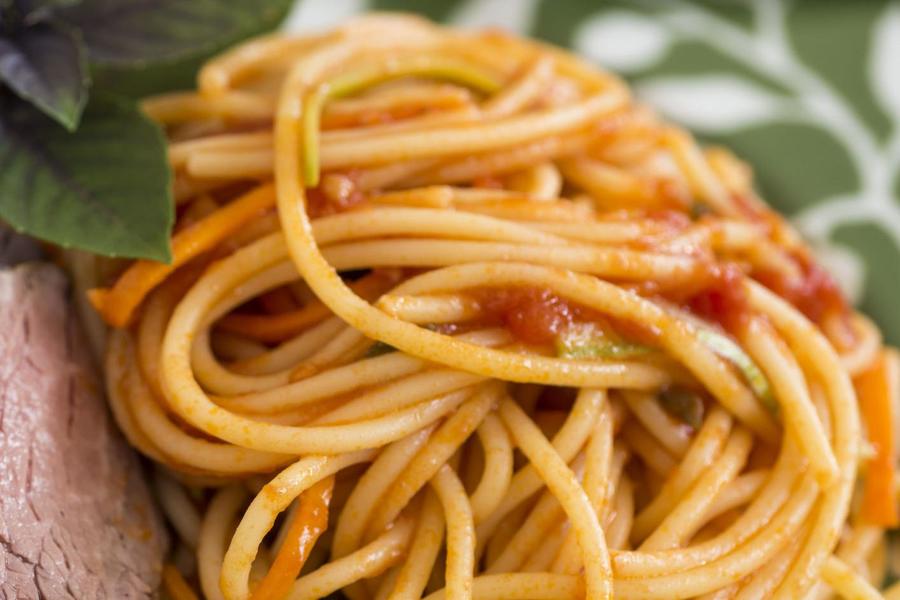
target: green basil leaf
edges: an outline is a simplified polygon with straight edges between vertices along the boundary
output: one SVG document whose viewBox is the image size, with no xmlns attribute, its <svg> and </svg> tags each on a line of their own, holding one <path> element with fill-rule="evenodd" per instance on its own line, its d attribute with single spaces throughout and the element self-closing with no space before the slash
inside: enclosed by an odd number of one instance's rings
<svg viewBox="0 0 900 600">
<path fill-rule="evenodd" d="M 174 215 L 170 173 L 167 162 L 164 136 L 158 126 L 145 117 L 133 103 L 100 95 L 93 98 L 84 113 L 81 125 L 76 133 L 68 133 L 25 103 L 12 101 L 0 106 L 0 217 L 19 230 L 66 247 L 78 247 L 95 253 L 113 256 L 170 260 L 169 237 Z"/>
<path fill-rule="evenodd" d="M 77 127 L 82 111 L 87 100 L 89 80 L 84 49 L 78 34 L 67 27 L 54 23 L 42 23 L 22 30 L 15 35 L 0 39 L 0 78 L 8 88 L 71 131 Z"/>
<path fill-rule="evenodd" d="M 85 0 L 80 5 L 64 12 L 64 18 L 82 31 L 91 62 L 97 65 L 120 67 L 141 67 L 156 63 L 173 61 L 214 51 L 243 38 L 273 27 L 281 20 L 292 4 L 292 0 L 266 0 L 254 2 L 242 0 Z"/>
<path fill-rule="evenodd" d="M 173 91 L 191 90 L 195 88 L 197 73 L 209 56 L 203 55 L 174 61 L 161 63 L 139 68 L 124 68 L 104 66 L 92 66 L 91 73 L 93 89 L 137 100 L 151 95 Z"/>
</svg>

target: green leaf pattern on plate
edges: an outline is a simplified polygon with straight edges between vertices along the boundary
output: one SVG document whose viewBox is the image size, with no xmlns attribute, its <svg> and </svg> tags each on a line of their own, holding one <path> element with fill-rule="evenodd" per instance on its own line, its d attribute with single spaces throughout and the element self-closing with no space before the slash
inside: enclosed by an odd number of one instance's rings
<svg viewBox="0 0 900 600">
<path fill-rule="evenodd" d="M 700 0 L 467 0 L 421 3 L 404 0 L 299 0 L 286 26 L 292 30 L 308 30 L 332 25 L 364 9 L 417 11 L 460 26 L 499 26 L 567 46 L 632 80 L 638 95 L 668 117 L 685 125 L 706 141 L 728 145 L 754 166 L 760 191 L 770 203 L 791 217 L 813 244 L 819 257 L 834 273 L 848 295 L 881 324 L 889 341 L 900 345 L 900 193 L 900 5 L 899 1 L 783 0 L 728 1 Z"/>
</svg>

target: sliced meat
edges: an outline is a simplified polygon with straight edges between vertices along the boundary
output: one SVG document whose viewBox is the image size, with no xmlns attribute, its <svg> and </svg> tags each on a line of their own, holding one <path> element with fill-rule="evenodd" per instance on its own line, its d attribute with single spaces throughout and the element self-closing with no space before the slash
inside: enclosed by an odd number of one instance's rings
<svg viewBox="0 0 900 600">
<path fill-rule="evenodd" d="M 118 599 L 155 597 L 168 536 L 152 501 L 140 463 L 116 429 L 107 411 L 99 379 L 90 361 L 91 354 L 67 298 L 65 277 L 56 267 L 37 263 L 0 270 L 0 599 Z"/>
</svg>

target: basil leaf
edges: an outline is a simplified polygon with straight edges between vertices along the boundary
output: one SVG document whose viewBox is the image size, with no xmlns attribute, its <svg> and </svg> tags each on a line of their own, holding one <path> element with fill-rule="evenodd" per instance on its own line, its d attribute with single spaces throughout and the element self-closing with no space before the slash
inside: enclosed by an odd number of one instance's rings
<svg viewBox="0 0 900 600">
<path fill-rule="evenodd" d="M 0 0 L 0 35 L 7 36 L 21 26 L 21 16 L 11 0 Z"/>
<path fill-rule="evenodd" d="M 65 19 L 81 29 L 91 62 L 99 66 L 140 67 L 155 63 L 172 61 L 210 52 L 243 38 L 273 27 L 281 20 L 292 4 L 292 0 L 267 0 L 252 2 L 243 0 L 84 0 L 81 4 L 63 13 Z"/>
<path fill-rule="evenodd" d="M 0 217 L 21 231 L 66 247 L 79 247 L 99 254 L 170 261 L 169 234 L 173 220 L 173 202 L 171 194 L 171 177 L 166 158 L 166 146 L 162 132 L 130 102 L 95 95 L 85 112 L 78 132 L 68 133 L 24 103 L 12 101 L 0 105 Z"/>
<path fill-rule="evenodd" d="M 43 23 L 25 29 L 10 37 L 0 37 L 0 79 L 16 94 L 36 107 L 71 131 L 77 127 L 82 111 L 87 100 L 89 80 L 84 49 L 77 32 L 56 23 Z"/>
<path fill-rule="evenodd" d="M 15 5 L 16 9 L 20 16 L 21 23 L 26 26 L 30 26 L 48 19 L 53 16 L 54 12 L 59 8 L 78 4 L 81 0 L 7 0 L 5 4 L 9 6 Z M 4 6 L 4 2 L 0 2 L 0 6 Z"/>
<path fill-rule="evenodd" d="M 92 66 L 91 73 L 93 89 L 137 100 L 152 95 L 172 91 L 191 90 L 195 88 L 197 73 L 209 56 L 204 54 L 199 57 L 192 57 L 169 62 L 165 62 L 139 68 Z M 210 51 L 209 55 L 216 54 Z"/>
</svg>

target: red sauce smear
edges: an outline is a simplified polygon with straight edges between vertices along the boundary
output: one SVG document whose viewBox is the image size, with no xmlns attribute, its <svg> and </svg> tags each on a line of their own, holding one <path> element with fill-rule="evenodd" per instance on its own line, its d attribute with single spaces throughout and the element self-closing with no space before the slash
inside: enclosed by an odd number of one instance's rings
<svg viewBox="0 0 900 600">
<path fill-rule="evenodd" d="M 791 303 L 814 323 L 821 323 L 830 316 L 836 316 L 848 322 L 850 315 L 850 308 L 839 287 L 830 274 L 822 267 L 814 262 L 808 254 L 796 248 L 787 258 L 798 266 L 802 274 L 799 278 L 786 277 L 782 272 L 770 270 L 757 270 L 752 273 L 753 277 L 768 288 Z M 735 193 L 733 200 L 738 209 L 750 220 L 767 226 L 770 236 L 777 239 L 785 237 L 783 220 L 778 214 L 764 206 L 753 203 L 749 197 Z M 853 330 L 849 325 L 845 329 Z"/>
<path fill-rule="evenodd" d="M 737 265 L 731 263 L 722 265 L 717 264 L 710 266 L 709 277 L 702 288 L 688 297 L 685 302 L 690 311 L 698 316 L 707 320 L 718 323 L 728 331 L 737 331 L 746 321 L 749 309 L 748 302 L 743 285 L 744 274 Z"/>
<path fill-rule="evenodd" d="M 826 317 L 836 315 L 849 315 L 849 307 L 838 285 L 826 270 L 806 256 L 796 254 L 791 257 L 800 268 L 803 275 L 799 278 L 790 278 L 779 272 L 764 270 L 753 273 L 754 278 L 771 290 L 791 303 L 812 321 L 820 324 Z"/>
<path fill-rule="evenodd" d="M 365 195 L 358 188 L 355 184 L 352 173 L 347 175 L 352 184 L 351 190 L 336 197 L 330 196 L 323 190 L 321 186 L 306 189 L 306 209 L 310 219 L 314 219 L 335 214 L 349 210 L 357 206 L 365 200 Z"/>
<path fill-rule="evenodd" d="M 482 307 L 483 315 L 476 326 L 503 326 L 517 339 L 527 344 L 538 345 L 552 345 L 559 335 L 575 323 L 598 323 L 605 329 L 614 331 L 628 341 L 653 345 L 659 334 L 642 325 L 602 314 L 595 310 L 559 296 L 548 289 L 525 286 L 515 286 L 506 288 L 480 288 L 470 292 Z"/>
<path fill-rule="evenodd" d="M 485 314 L 485 319 L 491 323 L 503 324 L 517 339 L 530 344 L 543 344 L 552 343 L 558 334 L 567 328 L 573 321 L 578 310 L 566 300 L 554 294 L 550 290 L 524 286 L 518 287 L 485 289 L 476 291 L 475 295 Z"/>
<path fill-rule="evenodd" d="M 789 302 L 814 323 L 822 323 L 828 316 L 836 316 L 846 319 L 850 314 L 848 305 L 837 284 L 826 270 L 805 256 L 793 255 L 792 259 L 796 261 L 802 273 L 802 277 L 788 277 L 780 271 L 758 270 L 752 273 L 753 278 Z M 746 321 L 750 308 L 742 282 L 746 276 L 737 264 L 710 264 L 708 277 L 703 280 L 700 288 L 674 298 L 669 294 L 669 299 L 685 306 L 697 316 L 719 324 L 728 331 L 737 332 Z"/>
<path fill-rule="evenodd" d="M 472 182 L 472 186 L 476 188 L 487 189 L 504 189 L 504 182 L 498 177 L 491 175 L 479 175 Z"/>
</svg>

